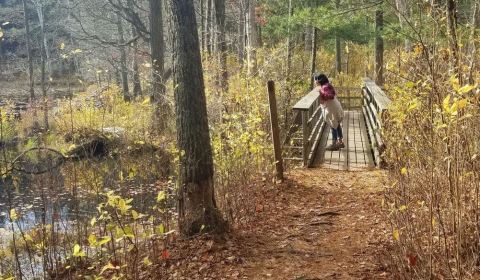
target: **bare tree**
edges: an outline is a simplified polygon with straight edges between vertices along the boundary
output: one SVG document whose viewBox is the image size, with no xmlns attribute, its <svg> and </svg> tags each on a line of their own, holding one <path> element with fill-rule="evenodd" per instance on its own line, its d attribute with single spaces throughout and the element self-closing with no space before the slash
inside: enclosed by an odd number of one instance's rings
<svg viewBox="0 0 480 280">
<path fill-rule="evenodd" d="M 246 5 L 245 0 L 241 0 L 239 1 L 238 2 L 238 27 L 237 25 L 238 40 L 237 59 L 240 65 L 243 67 L 245 56 L 245 37 L 246 33 L 245 29 L 246 23 L 245 25 L 246 20 L 245 16 L 246 10 Z"/>
<path fill-rule="evenodd" d="M 228 80 L 227 57 L 227 46 L 225 32 L 225 0 L 215 0 L 215 10 L 216 12 L 215 16 L 217 25 L 218 33 L 217 40 L 218 46 L 217 48 L 218 52 L 219 66 L 220 64 L 219 84 L 221 88 L 224 93 L 228 91 Z"/>
<path fill-rule="evenodd" d="M 122 83 L 122 87 L 124 99 L 126 101 L 130 101 L 129 85 L 128 81 L 127 58 L 125 43 L 123 25 L 122 21 L 122 17 L 120 16 L 119 12 L 116 13 L 117 19 L 118 42 L 118 46 L 120 53 L 120 68 Z"/>
<path fill-rule="evenodd" d="M 469 42 L 470 40 L 470 61 L 468 79 L 470 84 L 474 84 L 474 75 L 473 75 L 476 64 L 477 44 L 477 38 L 478 34 L 477 29 L 480 28 L 480 2 L 479 0 L 475 0 L 473 4 L 473 10 L 472 21 L 471 32 Z"/>
<path fill-rule="evenodd" d="M 408 21 L 410 17 L 410 11 L 408 5 L 407 0 L 395 0 L 396 7 L 401 29 L 405 32 L 408 26 Z M 412 46 L 411 42 L 409 38 L 405 38 L 405 50 L 406 52 L 410 52 L 412 48 Z"/>
<path fill-rule="evenodd" d="M 138 96 L 142 95 L 142 91 L 140 77 L 138 61 L 138 53 L 139 49 L 138 44 L 138 40 L 136 39 L 138 36 L 137 28 L 135 24 L 131 24 L 132 32 L 132 36 L 134 39 L 132 44 L 133 54 L 133 58 L 132 62 L 133 66 L 133 92 L 134 96 Z M 134 5 L 133 0 L 128 0 L 127 4 L 129 10 L 134 11 Z"/>
<path fill-rule="evenodd" d="M 383 85 L 384 81 L 383 74 L 383 63 L 384 49 L 383 34 L 382 36 L 383 28 L 383 12 L 381 9 L 377 9 L 375 13 L 375 69 L 374 67 L 375 73 L 374 72 L 377 85 Z"/>
<path fill-rule="evenodd" d="M 157 103 L 160 99 L 164 102 L 165 87 L 163 77 L 164 79 L 164 61 L 165 45 L 163 23 L 163 0 L 149 0 L 150 8 L 150 46 L 151 50 L 152 72 L 152 87 L 151 100 Z"/>
<path fill-rule="evenodd" d="M 256 15 L 255 9 L 256 5 L 256 0 L 249 0 L 247 15 L 247 27 L 248 35 L 247 33 L 248 41 L 247 55 L 248 67 L 248 75 L 255 75 L 257 71 L 257 63 L 256 50 L 259 46 L 259 43 L 257 30 Z"/>
<path fill-rule="evenodd" d="M 457 76 L 462 85 L 462 72 L 460 68 L 460 64 L 459 49 L 457 35 L 457 21 L 456 4 L 456 0 L 447 0 L 446 11 L 447 20 L 450 46 L 450 50 L 452 55 L 453 62 L 452 69 Z"/>
<path fill-rule="evenodd" d="M 341 40 L 338 34 L 338 32 L 336 32 L 335 37 L 335 55 L 336 59 L 335 64 L 336 73 L 338 74 L 342 72 L 342 59 L 341 44 Z M 335 3 L 336 10 L 338 11 L 340 7 L 340 0 L 336 0 Z"/>
<path fill-rule="evenodd" d="M 34 101 L 35 97 L 34 84 L 33 63 L 33 59 L 31 47 L 31 40 L 30 36 L 31 36 L 29 19 L 28 14 L 27 0 L 22 0 L 24 15 L 25 35 L 27 54 L 28 66 L 29 88 L 30 98 L 32 102 Z"/>
<path fill-rule="evenodd" d="M 293 14 L 293 11 L 292 0 L 289 0 L 288 13 L 288 26 L 287 49 L 287 53 L 286 60 L 287 58 L 286 67 L 286 79 L 288 80 L 290 77 L 291 66 L 293 53 L 293 48 L 291 30 L 290 23 L 291 25 L 291 18 Z"/>
<path fill-rule="evenodd" d="M 311 50 L 310 71 L 310 88 L 313 88 L 314 86 L 314 74 L 316 70 L 316 63 L 317 43 L 317 39 L 318 29 L 314 27 L 313 28 L 311 40 L 312 47 Z"/>
</svg>

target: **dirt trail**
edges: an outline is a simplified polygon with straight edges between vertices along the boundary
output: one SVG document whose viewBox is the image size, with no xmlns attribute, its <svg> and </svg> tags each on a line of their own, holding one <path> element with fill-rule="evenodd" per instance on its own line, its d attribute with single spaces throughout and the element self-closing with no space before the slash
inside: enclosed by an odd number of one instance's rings
<svg viewBox="0 0 480 280">
<path fill-rule="evenodd" d="M 249 228 L 235 229 L 229 239 L 223 244 L 207 241 L 201 246 L 197 244 L 200 253 L 193 260 L 210 260 L 207 264 L 203 263 L 199 269 L 190 263 L 182 268 L 191 268 L 194 274 L 188 273 L 188 277 L 182 277 L 178 274 L 172 279 L 277 279 L 300 280 L 335 279 L 389 279 L 388 273 L 382 268 L 381 261 L 385 242 L 388 235 L 381 212 L 382 188 L 385 174 L 381 171 L 346 172 L 323 169 L 298 169 L 288 173 L 288 180 L 280 186 L 265 191 L 259 206 L 260 218 Z M 210 246 L 209 250 L 202 251 L 201 247 Z M 177 267 L 176 271 L 182 270 Z"/>
<path fill-rule="evenodd" d="M 381 269 L 380 262 L 383 240 L 387 234 L 380 211 L 382 197 L 383 173 L 379 171 L 361 172 L 346 172 L 318 169 L 309 170 L 297 170 L 288 175 L 289 179 L 283 187 L 276 192 L 272 198 L 275 202 L 274 207 L 264 211 L 271 211 L 271 215 L 259 226 L 256 240 L 249 244 L 253 254 L 245 256 L 245 274 L 248 279 L 294 279 L 298 280 L 315 279 L 388 279 L 387 274 Z"/>
</svg>

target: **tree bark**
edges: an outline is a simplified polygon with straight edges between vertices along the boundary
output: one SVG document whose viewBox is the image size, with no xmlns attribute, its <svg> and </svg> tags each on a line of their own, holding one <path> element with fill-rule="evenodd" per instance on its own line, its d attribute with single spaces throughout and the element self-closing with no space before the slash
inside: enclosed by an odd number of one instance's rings
<svg viewBox="0 0 480 280">
<path fill-rule="evenodd" d="M 204 8 L 205 4 L 205 0 L 201 0 L 199 1 L 200 13 L 200 22 L 199 26 L 200 30 L 200 47 L 202 54 L 205 50 L 205 31 L 204 26 L 205 10 Z"/>
<path fill-rule="evenodd" d="M 312 46 L 311 53 L 311 60 L 310 79 L 310 83 L 312 90 L 314 86 L 314 76 L 316 69 L 316 63 L 317 43 L 317 37 L 318 29 L 314 27 L 313 26 L 311 41 Z"/>
<path fill-rule="evenodd" d="M 476 66 L 477 43 L 477 37 L 478 35 L 476 30 L 480 27 L 480 1 L 476 0 L 474 4 L 473 11 L 471 31 L 470 37 L 469 42 L 470 40 L 470 51 L 469 49 L 470 55 L 469 75 L 468 79 L 470 84 L 474 84 L 475 82 L 473 73 Z"/>
<path fill-rule="evenodd" d="M 312 49 L 312 42 L 311 40 L 313 31 L 313 27 L 311 26 L 307 26 L 305 29 L 304 45 L 304 49 L 306 53 L 311 53 Z"/>
<path fill-rule="evenodd" d="M 173 19 L 176 35 L 174 41 L 174 77 L 177 124 L 177 143 L 180 154 L 179 193 L 179 221 L 180 231 L 188 237 L 204 231 L 211 231 L 224 232 L 225 224 L 216 206 L 214 195 L 212 151 L 210 141 L 203 74 L 197 27 L 193 6 L 193 0 L 176 0 L 171 2 Z"/>
<path fill-rule="evenodd" d="M 217 48 L 218 52 L 218 56 L 220 68 L 219 78 L 219 84 L 224 94 L 228 91 L 228 80 L 227 57 L 227 48 L 225 32 L 225 0 L 215 0 L 215 8 L 216 14 L 215 16 L 217 25 L 218 33 L 217 40 L 218 46 Z"/>
<path fill-rule="evenodd" d="M 122 85 L 124 100 L 126 101 L 130 101 L 129 87 L 128 80 L 127 59 L 126 48 L 124 45 L 125 43 L 123 27 L 122 20 L 121 16 L 117 13 L 117 27 L 118 35 L 119 49 L 121 57 L 120 65 L 120 69 L 122 81 Z"/>
<path fill-rule="evenodd" d="M 43 108 L 45 129 L 48 130 L 49 126 L 48 115 L 48 104 L 47 89 L 46 80 L 47 50 L 48 46 L 47 43 L 45 31 L 45 26 L 43 8 L 43 2 L 39 0 L 34 2 L 36 7 L 37 15 L 39 20 L 40 26 L 40 31 L 41 39 L 42 43 L 40 44 L 41 48 L 41 88 L 43 100 L 42 104 Z"/>
<path fill-rule="evenodd" d="M 292 51 L 293 47 L 291 35 L 291 28 L 290 26 L 291 22 L 291 18 L 293 14 L 293 11 L 292 0 L 289 0 L 288 17 L 288 26 L 287 49 L 286 76 L 286 80 L 288 81 L 290 77 L 292 58 L 293 54 Z"/>
<path fill-rule="evenodd" d="M 451 55 L 452 55 L 452 63 L 453 65 L 452 70 L 457 76 L 459 80 L 460 84 L 462 84 L 462 75 L 460 67 L 460 57 L 457 35 L 457 24 L 456 5 L 455 0 L 447 0 L 446 11 L 448 25 L 448 29 Z"/>
<path fill-rule="evenodd" d="M 33 102 L 35 98 L 34 84 L 33 63 L 33 59 L 31 47 L 31 43 L 30 36 L 31 36 L 30 29 L 30 25 L 28 17 L 28 11 L 26 1 L 28 0 L 22 0 L 24 15 L 25 35 L 27 52 L 28 68 L 29 86 L 29 90 L 31 102 Z"/>
<path fill-rule="evenodd" d="M 378 85 L 384 85 L 383 69 L 384 45 L 382 32 L 383 30 L 383 10 L 376 10 L 375 25 L 375 68 L 374 66 L 375 72 L 375 80 Z"/>
<path fill-rule="evenodd" d="M 135 97 L 143 95 L 142 94 L 142 90 L 140 76 L 138 62 L 138 40 L 134 40 L 133 44 L 132 42 L 133 56 L 133 93 Z M 137 28 L 133 23 L 131 26 L 132 37 L 134 38 L 138 36 Z M 133 11 L 134 9 L 134 5 L 133 0 L 128 0 L 127 4 L 129 9 Z"/>
<path fill-rule="evenodd" d="M 213 19 L 212 20 L 213 14 L 213 0 L 207 0 L 206 7 L 206 11 L 205 28 L 206 36 L 205 36 L 207 52 L 208 55 L 211 55 L 213 49 L 212 45 L 213 35 L 213 31 L 212 27 Z"/>
<path fill-rule="evenodd" d="M 246 23 L 245 16 L 245 2 L 244 0 L 240 0 L 238 9 L 239 11 L 238 15 L 239 19 L 238 24 L 238 50 L 237 59 L 239 64 L 243 67 L 245 56 L 245 21 Z"/>
<path fill-rule="evenodd" d="M 258 37 L 256 23 L 256 16 L 255 12 L 256 2 L 255 0 L 249 0 L 247 20 L 248 40 L 247 56 L 248 64 L 248 75 L 256 75 L 257 71 L 257 63 L 256 50 L 258 46 Z"/>
<path fill-rule="evenodd" d="M 341 40 L 338 34 L 338 32 L 335 32 L 335 55 L 336 59 L 335 64 L 336 74 L 340 74 L 342 71 L 342 59 L 341 44 Z M 340 0 L 336 0 L 335 2 L 335 6 L 337 11 L 339 10 L 340 2 Z"/>
<path fill-rule="evenodd" d="M 165 93 L 164 76 L 164 55 L 165 45 L 163 23 L 163 0 L 149 0 L 150 10 L 150 45 L 151 53 L 152 75 L 152 90 L 150 98 L 153 103 L 163 101 Z"/>
</svg>

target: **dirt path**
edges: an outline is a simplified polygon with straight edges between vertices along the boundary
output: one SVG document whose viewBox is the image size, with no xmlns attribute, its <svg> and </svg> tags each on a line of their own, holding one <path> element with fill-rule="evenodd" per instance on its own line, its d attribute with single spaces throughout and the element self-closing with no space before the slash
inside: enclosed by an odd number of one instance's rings
<svg viewBox="0 0 480 280">
<path fill-rule="evenodd" d="M 290 172 L 286 183 L 265 192 L 261 201 L 265 201 L 259 207 L 261 213 L 258 221 L 249 228 L 236 229 L 224 245 L 209 245 L 210 249 L 205 251 L 210 261 L 199 268 L 189 262 L 196 274 L 186 277 L 177 277 L 172 279 L 277 279 L 300 280 L 333 279 L 389 279 L 388 274 L 382 269 L 381 262 L 383 246 L 388 235 L 381 212 L 382 190 L 384 175 L 381 171 L 351 172 L 344 172 L 321 169 L 301 169 Z M 201 260 L 205 254 L 200 253 L 192 260 Z M 176 271 L 182 270 L 177 267 Z"/>
<path fill-rule="evenodd" d="M 265 210 L 273 213 L 259 229 L 258 236 L 262 236 L 251 244 L 253 255 L 245 257 L 245 274 L 248 279 L 347 279 L 381 279 L 387 276 L 378 264 L 381 250 L 381 237 L 385 235 L 385 227 L 382 223 L 380 209 L 382 197 L 381 188 L 382 173 L 376 171 L 368 172 L 342 172 L 318 169 L 298 170 L 289 175 L 290 179 L 285 187 L 275 194 L 275 208 Z"/>
</svg>

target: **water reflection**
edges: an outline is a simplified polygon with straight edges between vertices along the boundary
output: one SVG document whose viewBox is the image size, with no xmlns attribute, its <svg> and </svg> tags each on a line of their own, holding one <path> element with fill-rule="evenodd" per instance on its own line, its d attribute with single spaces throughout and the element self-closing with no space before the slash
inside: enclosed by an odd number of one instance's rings
<svg viewBox="0 0 480 280">
<path fill-rule="evenodd" d="M 90 159 L 78 161 L 67 161 L 59 167 L 55 168 L 44 174 L 36 175 L 31 175 L 20 172 L 15 172 L 0 181 L 0 226 L 6 233 L 10 231 L 9 209 L 14 208 L 21 218 L 15 225 L 16 230 L 19 224 L 22 230 L 26 231 L 42 224 L 63 224 L 68 227 L 75 223 L 81 223 L 90 220 L 96 213 L 96 207 L 103 199 L 103 193 L 112 190 L 125 197 L 133 198 L 133 207 L 141 212 L 148 214 L 155 203 L 155 197 L 158 191 L 155 182 L 166 178 L 169 169 L 165 165 L 165 160 L 155 153 L 128 155 L 118 155 L 101 159 Z"/>
</svg>

